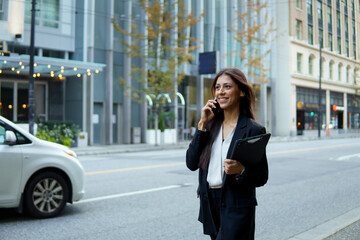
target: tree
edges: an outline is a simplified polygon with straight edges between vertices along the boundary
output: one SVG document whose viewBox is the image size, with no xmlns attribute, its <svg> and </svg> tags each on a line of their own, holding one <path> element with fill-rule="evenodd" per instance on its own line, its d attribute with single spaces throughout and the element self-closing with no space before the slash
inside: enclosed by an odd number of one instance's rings
<svg viewBox="0 0 360 240">
<path fill-rule="evenodd" d="M 261 95 L 260 99 L 261 111 L 261 123 L 266 126 L 266 86 L 270 81 L 269 76 L 270 66 L 271 43 L 280 36 L 276 34 L 277 29 L 274 25 L 273 19 L 269 17 L 269 6 L 267 1 L 257 0 L 247 0 L 245 11 L 237 11 L 237 17 L 233 20 L 235 28 L 231 30 L 236 32 L 234 39 L 239 43 L 240 47 L 239 55 L 240 59 L 241 69 L 246 69 L 246 72 L 250 81 L 253 85 L 256 83 L 260 84 L 260 91 Z"/>
<path fill-rule="evenodd" d="M 116 30 L 123 34 L 124 36 L 131 37 L 131 42 L 127 41 L 122 41 L 125 53 L 130 57 L 140 59 L 144 62 L 141 66 L 131 65 L 131 79 L 136 79 L 140 84 L 140 88 L 135 88 L 122 77 L 121 82 L 124 87 L 131 90 L 132 94 L 127 96 L 143 105 L 146 97 L 150 97 L 152 102 L 153 111 L 155 115 L 155 132 L 157 132 L 158 124 L 158 116 L 159 110 L 166 102 L 166 96 L 170 95 L 174 99 L 176 100 L 177 87 L 185 76 L 184 69 L 184 65 L 189 63 L 194 58 L 191 52 L 196 49 L 196 40 L 190 36 L 189 28 L 198 21 L 191 13 L 187 14 L 183 0 L 165 2 L 162 0 L 155 0 L 150 2 L 149 0 L 139 0 L 140 5 L 145 16 L 144 21 L 138 22 L 133 21 L 131 25 L 131 30 L 128 31 L 121 27 L 117 20 L 113 17 L 112 22 Z M 140 30 L 144 25 L 146 29 Z M 155 141 L 157 145 L 157 135 Z"/>
</svg>

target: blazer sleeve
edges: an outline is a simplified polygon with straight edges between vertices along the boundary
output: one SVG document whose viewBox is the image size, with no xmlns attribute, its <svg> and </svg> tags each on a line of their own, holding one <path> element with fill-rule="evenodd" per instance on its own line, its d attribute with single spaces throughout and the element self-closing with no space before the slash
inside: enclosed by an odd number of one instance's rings
<svg viewBox="0 0 360 240">
<path fill-rule="evenodd" d="M 199 168 L 199 164 L 200 156 L 206 144 L 207 140 L 209 137 L 209 132 L 204 132 L 197 129 L 193 138 L 186 153 L 186 164 L 188 168 L 192 171 L 194 171 L 198 169 Z"/>
<path fill-rule="evenodd" d="M 236 184 L 249 186 L 250 187 L 258 187 L 262 186 L 266 184 L 268 179 L 268 165 L 267 161 L 266 150 L 265 151 L 262 160 L 260 163 L 254 166 L 250 167 L 246 167 L 244 172 L 239 178 L 233 177 L 233 182 L 234 180 Z M 259 132 L 259 128 L 255 130 L 256 129 L 252 129 L 252 133 L 250 133 L 250 136 L 253 136 L 261 134 L 266 133 L 265 127 L 261 127 Z"/>
</svg>

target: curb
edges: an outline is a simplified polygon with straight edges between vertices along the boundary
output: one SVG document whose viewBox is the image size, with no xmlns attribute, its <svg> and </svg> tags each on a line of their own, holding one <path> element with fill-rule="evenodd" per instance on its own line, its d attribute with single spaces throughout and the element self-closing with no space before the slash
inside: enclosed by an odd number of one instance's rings
<svg viewBox="0 0 360 240">
<path fill-rule="evenodd" d="M 349 211 L 344 214 L 334 218 L 307 231 L 299 234 L 289 239 L 290 240 L 306 240 L 310 239 L 315 240 L 322 240 L 344 229 L 352 224 L 356 222 L 360 219 L 360 207 L 354 209 Z"/>
</svg>

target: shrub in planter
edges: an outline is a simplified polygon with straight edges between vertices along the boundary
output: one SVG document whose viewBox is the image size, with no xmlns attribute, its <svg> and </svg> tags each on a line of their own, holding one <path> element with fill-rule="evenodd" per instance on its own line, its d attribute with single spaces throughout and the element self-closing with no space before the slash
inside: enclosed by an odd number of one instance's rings
<svg viewBox="0 0 360 240">
<path fill-rule="evenodd" d="M 36 136 L 41 139 L 62 144 L 69 147 L 71 146 L 71 143 L 75 141 L 79 135 L 80 131 L 80 129 L 77 125 L 72 122 L 66 121 L 68 122 L 49 121 L 47 122 L 42 122 L 38 123 L 38 128 Z"/>
</svg>

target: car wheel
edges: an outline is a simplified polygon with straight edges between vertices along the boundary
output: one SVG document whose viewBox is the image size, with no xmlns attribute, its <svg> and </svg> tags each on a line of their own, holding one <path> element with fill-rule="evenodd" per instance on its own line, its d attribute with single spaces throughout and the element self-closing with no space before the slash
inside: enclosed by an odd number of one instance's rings
<svg viewBox="0 0 360 240">
<path fill-rule="evenodd" d="M 25 205 L 28 212 L 33 216 L 39 218 L 48 218 L 53 217 L 59 214 L 64 208 L 67 202 L 69 194 L 69 189 L 63 177 L 56 173 L 52 172 L 44 172 L 37 175 L 29 181 L 25 191 Z"/>
</svg>

